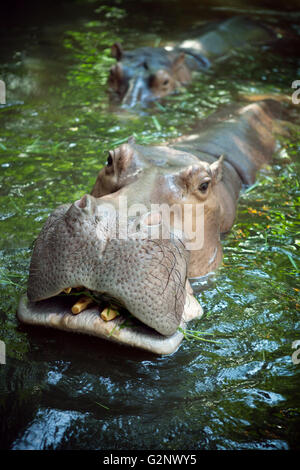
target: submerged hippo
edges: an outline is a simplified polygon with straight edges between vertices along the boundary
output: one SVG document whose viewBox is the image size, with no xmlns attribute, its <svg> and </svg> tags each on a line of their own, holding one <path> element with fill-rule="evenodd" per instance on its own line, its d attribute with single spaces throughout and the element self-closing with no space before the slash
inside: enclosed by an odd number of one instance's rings
<svg viewBox="0 0 300 470">
<path fill-rule="evenodd" d="M 226 57 L 238 48 L 250 45 L 266 44 L 274 40 L 275 36 L 274 32 L 264 26 L 244 17 L 234 17 L 218 24 L 209 25 L 201 36 L 195 39 L 185 41 L 174 47 L 144 47 L 125 52 L 119 43 L 112 45 L 112 56 L 117 60 L 117 64 L 111 67 L 108 83 L 111 97 L 129 107 L 133 107 L 138 103 L 146 104 L 153 100 L 167 96 L 180 86 L 186 84 L 191 81 L 193 71 L 207 71 L 213 63 Z"/>
<path fill-rule="evenodd" d="M 18 311 L 19 319 L 27 323 L 38 324 L 94 335 L 161 354 L 167 354 L 175 351 L 184 336 L 178 328 L 190 320 L 201 316 L 202 309 L 192 294 L 188 278 L 204 275 L 215 270 L 222 260 L 221 234 L 227 232 L 234 222 L 238 196 L 242 186 L 253 184 L 257 170 L 271 158 L 275 143 L 271 126 L 278 110 L 275 102 L 263 101 L 222 113 L 203 122 L 198 132 L 168 146 L 144 146 L 136 144 L 133 139 L 108 153 L 107 165 L 101 170 L 91 193 L 83 196 L 79 201 L 58 207 L 46 222 L 35 244 L 31 262 L 27 295 L 21 299 Z M 126 327 L 122 315 L 107 323 L 100 318 L 98 308 L 92 307 L 75 316 L 71 314 L 72 296 L 58 296 L 64 289 L 82 286 L 101 298 L 129 312 L 138 321 L 134 328 Z M 167 214 L 166 208 L 175 209 Z"/>
</svg>

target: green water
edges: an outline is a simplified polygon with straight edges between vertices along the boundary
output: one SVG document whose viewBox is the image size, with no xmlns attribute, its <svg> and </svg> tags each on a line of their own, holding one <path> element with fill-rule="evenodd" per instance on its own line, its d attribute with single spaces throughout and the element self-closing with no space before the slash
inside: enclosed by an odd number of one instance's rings
<svg viewBox="0 0 300 470">
<path fill-rule="evenodd" d="M 110 64 L 110 45 L 117 40 L 131 48 L 143 45 L 156 45 L 186 37 L 185 33 L 207 21 L 226 18 L 236 13 L 246 12 L 253 18 L 263 19 L 281 30 L 299 31 L 300 16 L 295 2 L 285 6 L 283 2 L 194 2 L 190 1 L 138 2 L 120 0 L 115 2 L 66 2 L 63 7 L 44 7 L 11 21 L 1 33 L 1 57 L 0 77 L 7 85 L 7 105 L 0 108 L 0 293 L 0 339 L 6 343 L 6 365 L 0 365 L 0 448 L 20 449 L 300 449 L 300 420 L 299 365 L 292 362 L 292 342 L 299 339 L 299 235 L 297 220 L 299 204 L 298 156 L 300 143 L 299 104 L 289 108 L 289 119 L 293 124 L 289 136 L 280 137 L 273 164 L 260 172 L 256 186 L 241 196 L 236 224 L 224 242 L 224 262 L 216 276 L 204 289 L 199 283 L 194 286 L 205 312 L 203 319 L 193 324 L 193 328 L 212 333 L 218 344 L 186 339 L 175 355 L 160 358 L 140 351 L 126 349 L 97 339 L 20 325 L 15 314 L 20 294 L 25 291 L 32 245 L 48 215 L 58 204 L 74 201 L 90 190 L 109 150 L 132 134 L 143 144 L 162 142 L 190 131 L 197 120 L 238 99 L 240 93 L 276 93 L 292 95 L 291 83 L 299 77 L 299 45 L 293 40 L 280 47 L 241 51 L 214 69 L 213 75 L 197 76 L 192 85 L 142 113 L 132 113 L 110 106 L 105 84 Z"/>
</svg>

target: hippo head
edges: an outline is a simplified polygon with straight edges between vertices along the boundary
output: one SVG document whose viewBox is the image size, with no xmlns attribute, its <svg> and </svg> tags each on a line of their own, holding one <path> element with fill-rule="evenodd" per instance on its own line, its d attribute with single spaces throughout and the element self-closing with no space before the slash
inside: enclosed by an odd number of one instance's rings
<svg viewBox="0 0 300 470">
<path fill-rule="evenodd" d="M 108 82 L 111 95 L 127 107 L 133 107 L 138 103 L 145 105 L 154 100 L 168 95 L 173 92 L 177 87 L 190 81 L 191 77 L 191 73 L 185 62 L 185 56 L 184 52 L 169 51 L 163 48 L 156 48 L 144 47 L 131 51 L 125 52 L 120 45 L 117 43 L 112 46 L 112 56 L 118 61 L 115 65 L 111 67 Z"/>
<path fill-rule="evenodd" d="M 222 257 L 222 250 L 220 242 L 220 233 L 224 231 L 224 220 L 228 215 L 228 198 L 224 190 L 222 179 L 223 169 L 223 156 L 211 163 L 206 162 L 187 152 L 162 146 L 147 147 L 136 144 L 132 138 L 127 143 L 109 152 L 106 165 L 100 172 L 91 193 L 95 197 L 112 201 L 118 201 L 124 197 L 129 205 L 138 204 L 145 207 L 144 213 L 151 209 L 162 214 L 162 220 L 174 233 L 178 233 L 183 240 L 190 254 L 187 272 L 189 277 L 196 277 L 204 275 L 213 270 L 218 266 Z"/>
<path fill-rule="evenodd" d="M 109 153 L 106 167 L 100 173 L 91 195 L 87 194 L 73 204 L 61 206 L 54 211 L 46 222 L 35 244 L 31 262 L 27 293 L 30 301 L 35 302 L 56 296 L 66 289 L 81 286 L 113 304 L 119 305 L 144 324 L 164 336 L 174 335 L 183 319 L 190 319 L 199 315 L 200 305 L 194 301 L 188 279 L 189 275 L 206 273 L 214 268 L 221 252 L 219 238 L 212 233 L 218 233 L 219 213 L 220 209 L 214 192 L 222 173 L 222 159 L 211 164 L 200 162 L 190 154 L 165 147 L 144 147 L 136 144 L 132 141 Z M 193 246 L 200 237 L 200 246 Z"/>
</svg>

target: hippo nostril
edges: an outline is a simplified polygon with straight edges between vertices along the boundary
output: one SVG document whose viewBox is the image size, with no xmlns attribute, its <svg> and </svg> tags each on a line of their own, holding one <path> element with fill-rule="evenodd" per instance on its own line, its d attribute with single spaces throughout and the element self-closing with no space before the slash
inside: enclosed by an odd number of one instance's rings
<svg viewBox="0 0 300 470">
<path fill-rule="evenodd" d="M 85 194 L 81 199 L 75 202 L 76 207 L 91 215 L 95 213 L 96 206 L 94 197 L 88 194 Z"/>
</svg>

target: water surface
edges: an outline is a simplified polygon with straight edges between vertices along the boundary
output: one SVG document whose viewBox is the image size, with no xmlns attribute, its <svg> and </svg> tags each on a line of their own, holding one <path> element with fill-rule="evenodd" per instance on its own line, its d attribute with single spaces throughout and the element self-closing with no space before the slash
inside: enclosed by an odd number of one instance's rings
<svg viewBox="0 0 300 470">
<path fill-rule="evenodd" d="M 299 203 L 298 156 L 300 139 L 299 128 L 299 107 L 289 109 L 289 119 L 293 124 L 288 135 L 279 138 L 273 164 L 259 172 L 257 185 L 241 195 L 236 224 L 224 243 L 224 263 L 205 289 L 199 283 L 194 286 L 205 311 L 203 319 L 192 324 L 193 328 L 211 333 L 215 343 L 186 339 L 175 354 L 164 358 L 125 348 L 97 339 L 19 324 L 15 314 L 20 293 L 25 292 L 32 245 L 48 215 L 59 204 L 76 200 L 91 189 L 98 172 L 106 161 L 107 151 L 134 134 L 139 142 L 146 144 L 162 142 L 190 131 L 197 120 L 208 116 L 217 109 L 239 99 L 241 93 L 274 93 L 291 95 L 291 82 L 299 78 L 298 43 L 286 40 L 281 48 L 241 51 L 217 67 L 212 75 L 199 75 L 191 85 L 143 113 L 132 113 L 110 106 L 105 83 L 111 63 L 110 45 L 118 40 L 130 48 L 145 45 L 156 45 L 181 39 L 207 21 L 224 19 L 236 13 L 245 13 L 256 19 L 262 19 L 282 31 L 299 32 L 299 15 L 295 3 L 243 2 L 172 2 L 65 2 L 61 8 L 45 6 L 30 14 L 11 19 L 1 37 L 1 56 L 0 76 L 7 84 L 7 105 L 0 107 L 0 253 L 0 338 L 6 343 L 6 365 L 0 365 L 0 447 L 8 449 L 299 449 L 299 417 L 300 411 L 299 376 L 300 366 L 292 362 L 292 343 L 299 338 L 299 233 L 296 226 Z"/>
</svg>

